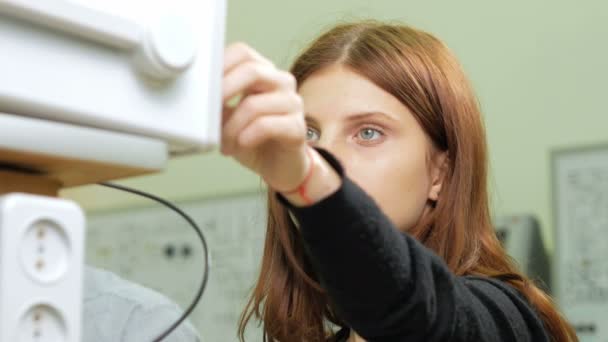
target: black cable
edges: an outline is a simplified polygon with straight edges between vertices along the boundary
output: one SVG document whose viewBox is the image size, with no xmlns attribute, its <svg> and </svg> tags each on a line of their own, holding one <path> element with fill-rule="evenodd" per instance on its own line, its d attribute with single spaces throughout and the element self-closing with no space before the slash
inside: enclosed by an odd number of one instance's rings
<svg viewBox="0 0 608 342">
<path fill-rule="evenodd" d="M 181 324 L 191 313 L 199 302 L 207 285 L 210 269 L 210 261 L 209 252 L 206 240 L 200 228 L 189 215 L 170 202 L 154 195 L 141 191 L 112 183 L 104 182 L 103 183 L 99 183 L 99 185 L 127 192 L 151 199 L 158 202 L 175 211 L 181 216 L 190 224 L 197 234 L 203 246 L 203 253 L 205 257 L 205 267 L 201 283 L 194 299 L 181 316 L 173 324 L 157 337 L 152 341 L 157 342 L 161 341 L 165 338 Z"/>
</svg>

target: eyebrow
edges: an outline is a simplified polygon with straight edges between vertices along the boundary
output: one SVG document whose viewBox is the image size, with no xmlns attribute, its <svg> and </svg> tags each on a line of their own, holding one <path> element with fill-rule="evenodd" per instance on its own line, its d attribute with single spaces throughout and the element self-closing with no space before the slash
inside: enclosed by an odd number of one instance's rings
<svg viewBox="0 0 608 342">
<path fill-rule="evenodd" d="M 366 112 L 360 112 L 349 115 L 346 119 L 348 121 L 357 121 L 361 120 L 368 119 L 375 116 L 381 116 L 391 121 L 396 122 L 399 120 L 393 115 L 379 111 L 368 111 Z M 310 113 L 305 113 L 306 121 L 313 123 L 318 124 L 318 120 L 314 118 L 314 116 Z"/>
</svg>

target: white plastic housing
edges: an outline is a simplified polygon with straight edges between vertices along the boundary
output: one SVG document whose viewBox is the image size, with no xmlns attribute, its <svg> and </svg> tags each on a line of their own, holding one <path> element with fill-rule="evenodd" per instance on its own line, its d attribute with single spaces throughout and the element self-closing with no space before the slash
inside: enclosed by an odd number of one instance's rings
<svg viewBox="0 0 608 342">
<path fill-rule="evenodd" d="M 119 1 L 115 0 L 0 0 L 0 26 L 2 51 L 0 58 L 0 111 L 122 132 L 154 138 L 167 142 L 172 153 L 185 153 L 206 149 L 218 144 L 220 131 L 222 63 L 226 4 L 224 0 L 199 1 L 195 0 L 164 1 L 140 0 Z"/>
<path fill-rule="evenodd" d="M 84 215 L 76 204 L 68 200 L 25 194 L 14 193 L 0 197 L 0 342 L 26 341 L 47 342 L 80 342 L 81 330 L 82 295 L 82 280 L 85 227 Z"/>
</svg>

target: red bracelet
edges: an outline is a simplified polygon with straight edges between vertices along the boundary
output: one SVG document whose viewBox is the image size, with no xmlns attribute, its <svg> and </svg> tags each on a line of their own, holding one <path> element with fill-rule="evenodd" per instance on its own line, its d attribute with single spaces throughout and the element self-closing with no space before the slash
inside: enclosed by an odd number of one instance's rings
<svg viewBox="0 0 608 342">
<path fill-rule="evenodd" d="M 314 160 L 312 155 L 311 148 L 307 148 L 307 156 L 309 160 L 309 168 L 306 175 L 305 179 L 301 183 L 296 189 L 290 191 L 284 192 L 284 195 L 291 195 L 297 192 L 304 201 L 306 205 L 310 205 L 314 202 L 308 197 L 306 189 L 307 184 L 311 178 L 314 170 Z"/>
</svg>

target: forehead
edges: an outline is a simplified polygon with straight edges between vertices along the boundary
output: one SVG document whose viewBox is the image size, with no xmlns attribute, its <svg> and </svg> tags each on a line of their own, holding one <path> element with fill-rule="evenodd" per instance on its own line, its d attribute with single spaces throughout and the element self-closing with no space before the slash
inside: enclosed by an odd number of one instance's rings
<svg viewBox="0 0 608 342">
<path fill-rule="evenodd" d="M 341 65 L 333 65 L 315 73 L 306 79 L 299 87 L 299 92 L 304 101 L 305 111 L 319 120 L 326 119 L 329 115 L 333 118 L 345 118 L 354 113 L 371 112 L 381 112 L 386 113 L 399 120 L 411 115 L 407 107 L 402 104 L 399 100 L 366 78 Z"/>
</svg>

